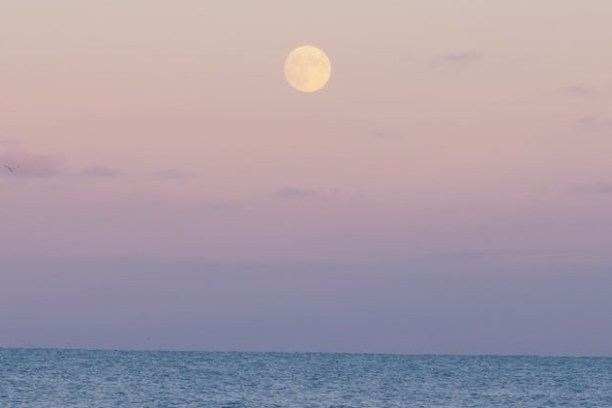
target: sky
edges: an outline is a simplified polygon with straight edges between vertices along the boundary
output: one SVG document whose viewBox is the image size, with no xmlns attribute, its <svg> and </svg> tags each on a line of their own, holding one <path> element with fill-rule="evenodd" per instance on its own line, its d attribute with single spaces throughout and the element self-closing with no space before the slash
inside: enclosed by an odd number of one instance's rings
<svg viewBox="0 0 612 408">
<path fill-rule="evenodd" d="M 612 330 L 607 311 L 612 310 L 612 56 L 610 49 L 612 4 L 609 0 L 323 0 L 303 1 L 99 0 L 2 0 L 0 8 L 0 346 L 159 349 L 577 355 L 612 355 Z M 305 44 L 318 46 L 328 54 L 334 71 L 324 90 L 307 94 L 296 91 L 283 78 L 283 63 L 291 50 Z"/>
</svg>

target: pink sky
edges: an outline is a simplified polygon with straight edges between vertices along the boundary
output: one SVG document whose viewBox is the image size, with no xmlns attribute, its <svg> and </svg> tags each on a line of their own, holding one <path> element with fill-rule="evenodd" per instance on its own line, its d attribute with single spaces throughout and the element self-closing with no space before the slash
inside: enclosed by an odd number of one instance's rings
<svg viewBox="0 0 612 408">
<path fill-rule="evenodd" d="M 610 49 L 612 4 L 609 0 L 502 1 L 478 0 L 352 0 L 286 1 L 116 0 L 85 2 L 78 0 L 2 0 L 0 6 L 0 165 L 20 166 L 15 173 L 0 168 L 0 258 L 49 256 L 64 259 L 134 256 L 180 262 L 190 259 L 240 264 L 270 264 L 337 263 L 354 265 L 399 264 L 447 254 L 493 254 L 495 269 L 514 264 L 518 253 L 530 272 L 560 268 L 568 273 L 612 268 L 612 56 Z M 296 92 L 283 80 L 283 59 L 294 47 L 313 43 L 326 51 L 333 65 L 333 76 L 325 90 L 310 95 Z M 463 262 L 459 271 L 470 275 L 473 265 Z"/>
</svg>

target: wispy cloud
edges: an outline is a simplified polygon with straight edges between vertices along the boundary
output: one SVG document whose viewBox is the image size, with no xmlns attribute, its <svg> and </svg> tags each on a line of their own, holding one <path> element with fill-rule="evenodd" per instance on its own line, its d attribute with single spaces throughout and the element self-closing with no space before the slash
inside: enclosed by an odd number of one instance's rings
<svg viewBox="0 0 612 408">
<path fill-rule="evenodd" d="M 164 179 L 177 180 L 191 178 L 195 175 L 191 173 L 187 173 L 176 169 L 164 169 L 164 170 L 154 173 L 153 176 L 159 178 Z"/>
<path fill-rule="evenodd" d="M 479 62 L 484 59 L 484 54 L 477 52 L 461 52 L 457 53 L 451 53 L 434 57 L 431 61 L 429 65 L 430 68 L 457 67 L 475 63 Z"/>
<path fill-rule="evenodd" d="M 223 201 L 211 201 L 209 202 L 205 202 L 203 203 L 203 207 L 208 210 L 215 211 L 233 211 L 239 209 L 238 205 L 234 203 Z"/>
<path fill-rule="evenodd" d="M 9 147 L 13 147 L 18 145 L 22 143 L 19 140 L 10 138 L 0 138 L 0 146 Z"/>
<path fill-rule="evenodd" d="M 399 55 L 399 62 L 402 63 L 408 63 L 406 64 L 413 63 L 417 63 L 419 62 L 419 58 L 411 54 L 404 53 Z"/>
<path fill-rule="evenodd" d="M 82 170 L 79 174 L 80 176 L 98 178 L 109 178 L 116 177 L 120 176 L 124 174 L 120 169 L 104 166 L 91 166 L 93 167 L 88 167 Z"/>
<path fill-rule="evenodd" d="M 587 130 L 594 131 L 608 131 L 612 130 L 612 117 L 604 117 L 597 115 L 581 117 L 578 121 L 579 126 Z"/>
<path fill-rule="evenodd" d="M 292 200 L 315 199 L 330 199 L 338 197 L 341 195 L 341 191 L 336 189 L 318 190 L 309 189 L 294 187 L 285 187 L 276 191 L 274 194 L 277 198 L 282 199 Z"/>
<path fill-rule="evenodd" d="M 377 139 L 386 140 L 399 140 L 404 139 L 404 135 L 400 133 L 392 131 L 385 129 L 380 128 L 378 129 L 374 129 L 369 132 L 371 136 Z"/>
<path fill-rule="evenodd" d="M 593 183 L 581 185 L 573 189 L 575 191 L 581 193 L 595 194 L 604 195 L 612 195 L 612 183 L 596 182 L 598 183 Z"/>
<path fill-rule="evenodd" d="M 583 85 L 570 85 L 572 86 L 567 86 L 560 89 L 559 92 L 563 94 L 569 95 L 586 96 L 591 96 L 598 91 L 594 88 Z"/>
<path fill-rule="evenodd" d="M 592 86 L 581 84 L 575 84 L 560 88 L 559 91 L 561 94 L 573 97 L 577 97 L 591 99 L 612 98 L 612 86 Z"/>
<path fill-rule="evenodd" d="M 5 153 L 0 156 L 0 164 L 2 168 L 0 175 L 16 177 L 49 177 L 61 175 L 61 157 L 56 155 L 35 154 L 20 150 Z M 4 166 L 8 166 L 17 170 L 11 172 Z"/>
<path fill-rule="evenodd" d="M 275 195 L 280 198 L 289 199 L 302 199 L 307 198 L 316 197 L 320 195 L 317 191 L 293 187 L 285 187 L 276 191 Z"/>
</svg>

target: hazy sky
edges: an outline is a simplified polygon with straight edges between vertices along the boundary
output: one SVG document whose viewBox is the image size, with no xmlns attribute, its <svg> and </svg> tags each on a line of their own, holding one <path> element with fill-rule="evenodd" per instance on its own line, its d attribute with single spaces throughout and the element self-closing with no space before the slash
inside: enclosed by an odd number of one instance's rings
<svg viewBox="0 0 612 408">
<path fill-rule="evenodd" d="M 0 346 L 37 346 L 467 353 L 612 354 L 612 328 L 607 311 L 612 310 L 612 5 L 609 0 L 312 0 L 211 1 L 207 0 L 2 0 L 0 12 Z M 305 43 L 323 48 L 332 60 L 333 76 L 323 91 L 307 95 L 293 90 L 283 78 L 283 63 L 290 50 Z M 4 165 L 20 167 L 12 173 Z"/>
</svg>

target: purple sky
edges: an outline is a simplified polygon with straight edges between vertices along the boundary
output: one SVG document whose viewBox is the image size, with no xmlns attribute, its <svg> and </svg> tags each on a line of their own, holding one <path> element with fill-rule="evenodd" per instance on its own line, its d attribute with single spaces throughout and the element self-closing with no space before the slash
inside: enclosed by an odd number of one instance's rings
<svg viewBox="0 0 612 408">
<path fill-rule="evenodd" d="M 235 350 L 370 351 L 376 352 L 612 355 L 612 326 L 606 312 L 612 309 L 612 53 L 610 49 L 612 4 L 609 0 L 504 1 L 476 0 L 337 0 L 289 1 L 111 0 L 92 4 L 76 0 L 3 0 L 0 11 L 0 345 Z M 331 60 L 334 74 L 324 90 L 311 94 L 298 93 L 283 80 L 283 60 L 292 49 L 305 43 L 323 48 Z"/>
</svg>

